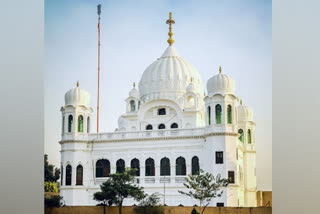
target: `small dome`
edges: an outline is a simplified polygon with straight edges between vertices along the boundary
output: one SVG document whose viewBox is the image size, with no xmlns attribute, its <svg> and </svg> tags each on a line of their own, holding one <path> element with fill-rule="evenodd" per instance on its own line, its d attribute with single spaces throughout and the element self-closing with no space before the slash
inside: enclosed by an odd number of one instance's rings
<svg viewBox="0 0 320 214">
<path fill-rule="evenodd" d="M 180 96 L 182 96 L 186 93 L 186 89 L 189 83 L 191 78 L 193 78 L 194 92 L 198 93 L 202 95 L 203 93 L 203 84 L 199 74 L 195 67 L 179 56 L 174 47 L 170 46 L 165 50 L 162 56 L 150 65 L 144 72 L 140 80 L 139 85 L 139 92 L 142 100 L 147 101 L 158 99 L 175 99 Z"/>
<path fill-rule="evenodd" d="M 123 127 L 124 123 L 125 125 L 125 120 L 121 115 L 118 119 L 118 125 L 119 127 Z"/>
<path fill-rule="evenodd" d="M 120 130 L 122 130 L 127 127 L 128 123 L 127 125 L 127 120 L 122 116 L 121 115 L 118 119 L 118 126 Z"/>
<path fill-rule="evenodd" d="M 238 111 L 238 121 L 253 121 L 253 112 L 251 108 L 243 105 L 241 104 L 237 107 Z"/>
<path fill-rule="evenodd" d="M 137 89 L 136 88 L 132 88 L 129 93 L 129 97 L 133 97 L 138 98 L 139 97 L 139 93 Z"/>
<path fill-rule="evenodd" d="M 77 87 L 70 90 L 65 94 L 65 105 L 80 106 L 82 105 L 83 106 L 89 107 L 90 105 L 90 97 L 89 93 L 85 90 L 81 88 L 78 87 L 78 83 L 77 86 Z"/>
<path fill-rule="evenodd" d="M 235 90 L 235 84 L 234 80 L 230 77 L 224 74 L 222 74 L 221 69 L 220 67 L 219 71 L 220 70 L 219 74 L 216 75 L 210 78 L 207 83 L 207 87 L 208 95 L 220 94 L 224 95 L 229 94 L 234 94 Z"/>
</svg>

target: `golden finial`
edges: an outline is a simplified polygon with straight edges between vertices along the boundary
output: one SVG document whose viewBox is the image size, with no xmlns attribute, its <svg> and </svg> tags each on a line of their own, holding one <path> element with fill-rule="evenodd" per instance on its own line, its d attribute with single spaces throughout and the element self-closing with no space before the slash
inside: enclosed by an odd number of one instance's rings
<svg viewBox="0 0 320 214">
<path fill-rule="evenodd" d="M 76 85 L 77 85 L 78 88 L 79 86 L 79 82 L 78 80 Z"/>
<path fill-rule="evenodd" d="M 169 39 L 166 41 L 168 42 L 171 47 L 174 42 L 174 39 L 171 37 L 173 36 L 172 29 L 172 24 L 175 24 L 175 22 L 172 18 L 172 14 L 170 11 L 169 16 L 169 18 L 166 22 L 166 24 L 169 24 L 169 31 L 168 36 L 169 34 Z"/>
<path fill-rule="evenodd" d="M 219 73 L 223 72 L 222 71 L 221 64 L 219 67 Z"/>
<path fill-rule="evenodd" d="M 240 103 L 242 106 L 242 99 L 240 99 Z"/>
<path fill-rule="evenodd" d="M 190 77 L 191 84 L 193 81 L 193 77 Z"/>
<path fill-rule="evenodd" d="M 137 86 L 136 85 L 134 81 L 133 83 L 133 87 Z"/>
</svg>

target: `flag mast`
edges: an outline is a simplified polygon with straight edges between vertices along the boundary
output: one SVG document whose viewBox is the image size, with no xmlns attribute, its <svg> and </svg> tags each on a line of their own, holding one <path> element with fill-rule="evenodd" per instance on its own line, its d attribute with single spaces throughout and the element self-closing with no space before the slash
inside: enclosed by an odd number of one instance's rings
<svg viewBox="0 0 320 214">
<path fill-rule="evenodd" d="M 101 4 L 98 4 L 97 8 L 98 20 L 98 77 L 97 94 L 97 133 L 99 133 L 99 109 L 100 99 L 99 101 L 100 93 L 100 20 L 101 8 Z"/>
</svg>

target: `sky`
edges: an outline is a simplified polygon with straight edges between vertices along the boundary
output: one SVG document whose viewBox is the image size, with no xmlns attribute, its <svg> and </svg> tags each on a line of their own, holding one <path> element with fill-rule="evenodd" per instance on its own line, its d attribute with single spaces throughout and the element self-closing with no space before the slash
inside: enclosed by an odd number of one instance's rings
<svg viewBox="0 0 320 214">
<path fill-rule="evenodd" d="M 70 89 L 76 87 L 76 81 L 91 94 L 91 107 L 96 111 L 97 85 L 97 4 L 102 4 L 101 25 L 100 127 L 100 132 L 113 132 L 117 127 L 118 117 L 125 112 L 125 101 L 134 81 L 138 83 L 145 69 L 161 55 L 167 47 L 168 27 L 165 23 L 168 18 L 168 13 L 172 11 L 175 22 L 173 26 L 174 46 L 180 55 L 197 68 L 204 83 L 205 91 L 207 80 L 218 73 L 219 65 L 222 65 L 222 72 L 232 77 L 236 84 L 236 95 L 243 99 L 243 104 L 253 108 L 256 125 L 257 175 L 257 184 L 259 190 L 272 190 L 272 46 L 271 39 L 272 7 L 271 0 L 251 1 L 183 0 L 170 1 L 166 0 L 135 0 L 106 1 L 98 0 L 45 0 L 45 7 L 45 152 L 48 156 L 49 162 L 60 167 L 60 145 L 62 116 L 60 110 L 64 103 L 64 95 Z M 92 131 L 97 130 L 94 121 Z M 94 111 L 92 119 L 96 120 Z"/>
</svg>

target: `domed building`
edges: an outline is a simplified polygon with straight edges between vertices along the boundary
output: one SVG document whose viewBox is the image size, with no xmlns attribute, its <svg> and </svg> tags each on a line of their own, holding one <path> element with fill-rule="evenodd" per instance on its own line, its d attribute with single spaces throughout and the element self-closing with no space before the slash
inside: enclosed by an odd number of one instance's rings
<svg viewBox="0 0 320 214">
<path fill-rule="evenodd" d="M 187 175 L 197 173 L 200 169 L 229 179 L 230 183 L 224 190 L 222 196 L 213 200 L 209 206 L 230 206 L 251 207 L 257 205 L 256 194 L 257 189 L 256 176 L 255 125 L 251 108 L 243 105 L 241 100 L 235 95 L 235 83 L 233 79 L 222 71 L 221 66 L 216 74 L 207 81 L 207 95 L 205 94 L 202 80 L 196 68 L 182 57 L 178 53 L 172 45 L 174 41 L 172 37 L 171 24 L 175 22 L 170 18 L 169 45 L 159 59 L 149 65 L 143 73 L 137 87 L 135 82 L 125 101 L 126 106 L 125 111 L 118 119 L 118 126 L 114 132 L 104 133 L 92 133 L 90 129 L 90 119 L 94 110 L 90 107 L 90 94 L 78 86 L 68 91 L 65 96 L 65 105 L 61 108 L 62 118 L 61 153 L 61 184 L 60 193 L 67 205 L 95 205 L 99 202 L 93 200 L 93 194 L 100 190 L 100 184 L 107 180 L 110 174 L 124 171 L 125 167 L 137 168 L 137 173 L 135 182 L 144 188 L 147 194 L 159 193 L 163 204 L 171 206 L 192 206 L 198 202 L 177 192 L 184 189 L 183 184 Z M 138 204 L 132 199 L 126 199 L 125 205 Z"/>
</svg>

